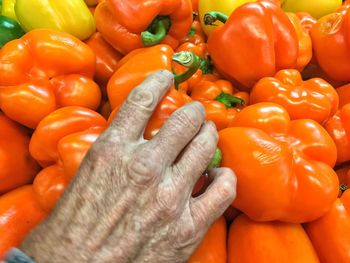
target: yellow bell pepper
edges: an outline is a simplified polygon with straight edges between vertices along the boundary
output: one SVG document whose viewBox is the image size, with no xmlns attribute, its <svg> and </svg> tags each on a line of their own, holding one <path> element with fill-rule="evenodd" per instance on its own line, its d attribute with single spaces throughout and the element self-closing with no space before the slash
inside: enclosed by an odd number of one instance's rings
<svg viewBox="0 0 350 263">
<path fill-rule="evenodd" d="M 287 12 L 306 12 L 313 16 L 313 17 L 317 19 L 321 18 L 321 17 L 334 12 L 342 5 L 342 0 L 282 0 L 281 5 L 282 9 L 286 11 Z"/>
<path fill-rule="evenodd" d="M 220 0 L 212 1 L 214 0 L 199 0 L 199 11 L 200 21 L 203 29 L 207 36 L 209 36 L 212 30 L 213 30 L 218 26 L 224 25 L 221 22 L 217 21 L 213 25 L 209 25 L 209 26 L 204 24 L 204 15 L 209 12 L 212 11 L 217 11 L 222 13 L 228 16 L 238 7 L 246 3 L 251 2 L 256 2 L 257 0 Z"/>
<path fill-rule="evenodd" d="M 10 18 L 16 21 L 18 21 L 15 13 L 14 8 L 16 0 L 3 0 L 2 2 L 1 15 L 5 16 L 6 17 Z"/>
<path fill-rule="evenodd" d="M 86 39 L 95 32 L 95 24 L 93 16 L 86 4 L 83 0 L 59 0 L 55 1 L 49 0 L 17 0 L 15 6 L 15 12 L 18 20 L 25 31 L 30 31 L 37 28 L 48 28 L 69 33 L 82 40 Z"/>
</svg>

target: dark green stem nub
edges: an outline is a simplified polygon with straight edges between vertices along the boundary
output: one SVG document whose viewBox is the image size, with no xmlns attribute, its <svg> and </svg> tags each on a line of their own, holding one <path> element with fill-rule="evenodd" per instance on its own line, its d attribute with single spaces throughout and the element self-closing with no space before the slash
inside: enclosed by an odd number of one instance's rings
<svg viewBox="0 0 350 263">
<path fill-rule="evenodd" d="M 341 184 L 339 187 L 339 197 L 341 197 L 341 196 L 345 191 L 349 189 L 349 187 L 345 184 Z"/>
<path fill-rule="evenodd" d="M 174 78 L 175 86 L 178 90 L 179 83 L 180 84 L 185 81 L 192 77 L 193 74 L 198 70 L 201 65 L 201 60 L 198 56 L 191 52 L 187 51 L 180 51 L 182 52 L 178 52 L 173 55 L 172 60 L 178 63 L 183 66 L 188 68 L 188 70 L 180 74 L 175 74 Z"/>
<path fill-rule="evenodd" d="M 213 12 L 209 12 L 204 15 L 204 24 L 206 25 L 210 25 L 217 26 L 214 23 L 217 21 L 219 21 L 225 24 L 229 17 L 226 15 L 220 12 L 212 11 Z"/>
<path fill-rule="evenodd" d="M 188 35 L 189 36 L 194 36 L 196 33 L 196 29 L 193 27 L 191 27 L 189 32 Z"/>
<path fill-rule="evenodd" d="M 152 46 L 160 43 L 166 36 L 171 25 L 171 22 L 169 17 L 159 16 L 154 19 L 151 24 L 147 30 L 141 33 L 141 38 L 144 46 Z"/>
<path fill-rule="evenodd" d="M 238 106 L 238 105 L 243 106 L 244 106 L 245 101 L 241 99 L 230 94 L 223 92 L 220 95 L 215 98 L 215 100 L 220 102 L 224 104 L 227 108 L 230 108 Z"/>
<path fill-rule="evenodd" d="M 209 171 L 211 169 L 219 167 L 221 165 L 222 157 L 222 153 L 220 149 L 218 147 L 215 151 L 214 155 L 211 161 L 206 170 Z"/>
<path fill-rule="evenodd" d="M 7 43 L 12 40 L 17 39 L 23 36 L 25 33 L 19 24 L 14 20 L 10 18 L 0 15 L 0 48 L 1 48 Z"/>
<path fill-rule="evenodd" d="M 201 60 L 201 64 L 200 68 L 203 74 L 209 74 L 213 73 L 213 65 L 211 61 L 210 57 L 206 57 L 208 58 L 200 58 Z"/>
</svg>

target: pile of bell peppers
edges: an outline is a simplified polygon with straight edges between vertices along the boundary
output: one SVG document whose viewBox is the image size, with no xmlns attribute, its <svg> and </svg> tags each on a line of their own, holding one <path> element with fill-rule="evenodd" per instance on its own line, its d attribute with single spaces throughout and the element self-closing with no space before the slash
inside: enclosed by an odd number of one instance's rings
<svg viewBox="0 0 350 263">
<path fill-rule="evenodd" d="M 144 138 L 148 140 L 155 136 L 173 112 L 191 101 L 199 101 L 205 107 L 207 120 L 214 122 L 219 132 L 219 145 L 214 157 L 217 166 L 233 168 L 238 180 L 237 197 L 225 213 L 212 225 L 188 262 L 193 263 L 268 263 L 275 262 L 298 263 L 350 263 L 350 167 L 350 44 L 349 40 L 350 1 L 332 0 L 308 1 L 286 0 L 160 0 L 156 1 L 136 0 L 67 0 L 53 1 L 31 0 L 1 0 L 0 22 L 0 261 L 10 248 L 18 246 L 30 231 L 48 216 L 78 170 L 85 155 L 101 133 L 106 129 L 131 91 L 153 72 L 166 69 L 174 73 L 174 84 L 155 110 L 144 132 Z M 193 196 L 199 196 L 211 182 L 204 173 L 193 190 Z"/>
</svg>

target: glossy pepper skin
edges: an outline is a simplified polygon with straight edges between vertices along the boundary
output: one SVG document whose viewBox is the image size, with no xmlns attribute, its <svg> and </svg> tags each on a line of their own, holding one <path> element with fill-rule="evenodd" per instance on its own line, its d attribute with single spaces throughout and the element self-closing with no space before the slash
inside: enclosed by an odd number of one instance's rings
<svg viewBox="0 0 350 263">
<path fill-rule="evenodd" d="M 42 209 L 37 201 L 32 185 L 27 185 L 16 189 L 4 195 L 0 196 L 0 236 L 1 234 L 0 243 L 0 258 L 1 260 L 10 248 L 18 246 L 29 232 L 47 216 L 47 213 Z"/>
<path fill-rule="evenodd" d="M 178 45 L 179 41 L 186 36 L 190 29 L 192 22 L 192 5 L 190 0 L 154 0 L 150 1 L 130 0 L 121 1 L 117 0 L 107 0 L 101 2 L 97 7 L 95 13 L 96 26 L 99 32 L 103 35 L 104 39 L 108 42 L 118 51 L 123 54 L 127 54 L 132 50 L 161 43 L 171 45 L 174 49 Z"/>
<path fill-rule="evenodd" d="M 269 102 L 276 103 L 284 107 L 288 111 L 289 115 L 292 120 L 299 119 L 312 119 L 322 124 L 336 113 L 338 108 L 339 100 L 336 90 L 328 83 L 322 79 L 318 78 L 315 78 L 303 81 L 300 72 L 296 70 L 282 70 L 277 72 L 274 77 L 265 77 L 258 81 L 251 91 L 250 96 L 250 100 L 252 104 L 262 102 Z"/>
<path fill-rule="evenodd" d="M 57 163 L 60 159 L 60 144 L 66 136 L 82 132 L 94 127 L 106 127 L 107 124 L 105 119 L 101 115 L 96 112 L 86 108 L 75 106 L 69 106 L 57 110 L 53 112 L 41 121 L 32 135 L 29 147 L 30 152 L 34 159 L 35 159 L 44 167 Z"/>
<path fill-rule="evenodd" d="M 13 121 L 0 112 L 0 129 L 1 133 L 0 142 L 0 195 L 5 193 L 11 190 L 32 182 L 36 173 L 40 170 L 39 166 L 30 155 L 29 148 L 30 134 L 24 127 Z"/>
<path fill-rule="evenodd" d="M 227 229 L 225 218 L 222 216 L 214 222 L 214 223 L 209 229 L 203 240 L 192 255 L 188 261 L 188 263 L 226 263 L 227 256 L 226 241 L 227 232 L 226 227 Z"/>
<path fill-rule="evenodd" d="M 16 39 L 22 37 L 25 33 L 19 24 L 14 20 L 5 16 L 1 15 L 0 18 L 0 48 L 1 48 L 8 42 L 14 39 Z"/>
<path fill-rule="evenodd" d="M 293 13 L 286 13 L 289 19 L 293 25 L 297 35 L 298 43 L 298 55 L 296 68 L 300 71 L 302 71 L 306 65 L 308 65 L 312 58 L 312 41 L 309 33 L 310 29 L 310 22 L 306 20 L 306 16 L 305 18 L 301 17 L 301 19 L 297 14 Z M 301 20 L 304 19 L 304 21 Z"/>
<path fill-rule="evenodd" d="M 305 229 L 322 263 L 327 263 L 350 262 L 350 253 L 349 255 L 350 247 L 350 190 L 346 190 L 341 197 L 336 200 L 330 210 L 322 217 L 305 225 Z"/>
<path fill-rule="evenodd" d="M 237 189 L 237 198 L 232 204 L 252 219 L 258 221 L 267 221 L 276 220 L 294 223 L 301 223 L 313 220 L 325 214 L 337 197 L 338 193 L 339 182 L 336 174 L 332 168 L 335 164 L 337 155 L 335 144 L 324 128 L 314 120 L 304 119 L 291 121 L 287 111 L 278 104 L 268 103 L 258 103 L 244 108 L 236 117 L 233 122 L 232 128 L 228 128 L 219 132 L 219 147 L 223 153 L 222 166 L 231 168 L 235 171 L 239 183 Z"/>
<path fill-rule="evenodd" d="M 295 30 L 287 15 L 276 4 L 266 1 L 262 1 L 255 3 L 248 3 L 236 9 L 231 15 L 224 26 L 217 28 L 210 36 L 208 40 L 208 49 L 214 64 L 220 73 L 230 80 L 235 80 L 247 88 L 251 88 L 261 77 L 273 76 L 278 70 L 283 69 L 296 68 L 298 56 L 298 38 Z"/>
<path fill-rule="evenodd" d="M 217 21 L 213 24 L 216 26 L 211 26 L 205 25 L 204 20 L 204 15 L 210 11 L 214 11 L 221 12 L 228 16 L 237 8 L 242 5 L 249 2 L 256 2 L 256 0 L 237 0 L 219 1 L 203 0 L 199 0 L 198 2 L 199 18 L 203 29 L 207 36 L 209 36 L 214 29 L 224 24 L 219 21 Z"/>
<path fill-rule="evenodd" d="M 14 120 L 28 127 L 33 128 L 48 114 L 60 107 L 73 105 L 97 109 L 100 103 L 101 93 L 100 89 L 97 84 L 92 81 L 92 77 L 95 69 L 95 56 L 93 52 L 87 45 L 71 35 L 64 33 L 46 29 L 37 29 L 26 34 L 20 39 L 11 41 L 4 46 L 0 51 L 0 108 L 5 114 Z"/>
<path fill-rule="evenodd" d="M 324 126 L 332 138 L 336 145 L 337 149 L 337 163 L 342 163 L 350 160 L 350 104 L 346 104 L 330 119 L 326 122 Z"/>
<path fill-rule="evenodd" d="M 350 15 L 350 9 L 346 8 L 344 11 L 333 13 L 319 19 L 311 31 L 311 35 L 313 43 L 314 53 L 318 63 L 325 72 L 332 78 L 339 81 L 350 81 L 350 55 L 349 50 L 350 44 L 348 40 Z"/>
<path fill-rule="evenodd" d="M 68 33 L 82 40 L 86 39 L 92 35 L 95 31 L 95 24 L 93 16 L 84 1 L 85 0 L 63 0 L 59 1 L 41 0 L 33 0 L 29 1 L 25 0 L 16 0 L 15 7 L 15 12 L 18 20 L 26 32 L 28 32 L 34 29 L 42 28 L 46 28 Z"/>
<path fill-rule="evenodd" d="M 191 93 L 191 98 L 194 100 L 200 101 L 204 106 L 206 110 L 206 119 L 214 122 L 218 131 L 228 127 L 232 120 L 238 113 L 241 107 L 242 108 L 247 102 L 237 96 L 241 95 L 245 96 L 249 98 L 248 93 L 244 92 L 239 92 L 235 93 L 233 86 L 229 81 L 223 80 L 218 80 L 214 82 L 204 80 L 198 83 L 193 89 Z"/>
<path fill-rule="evenodd" d="M 85 43 L 92 49 L 96 56 L 96 70 L 94 76 L 95 81 L 102 87 L 106 87 L 107 84 L 110 78 L 117 69 L 117 65 L 123 56 L 104 40 L 102 36 L 99 32 L 95 32 Z"/>
<path fill-rule="evenodd" d="M 298 263 L 318 263 L 320 262 L 316 253 L 308 237 L 303 228 L 300 224 L 294 224 L 278 222 L 265 222 L 261 223 L 255 222 L 242 214 L 236 218 L 230 227 L 228 243 L 228 263 L 275 263 L 279 262 Z"/>
</svg>

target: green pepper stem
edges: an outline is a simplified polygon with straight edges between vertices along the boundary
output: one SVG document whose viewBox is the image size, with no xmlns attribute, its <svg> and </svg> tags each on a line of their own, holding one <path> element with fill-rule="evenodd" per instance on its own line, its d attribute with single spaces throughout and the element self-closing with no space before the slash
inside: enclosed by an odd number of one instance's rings
<svg viewBox="0 0 350 263">
<path fill-rule="evenodd" d="M 187 67 L 189 69 L 184 72 L 180 74 L 174 74 L 174 78 L 175 86 L 178 90 L 179 83 L 180 84 L 185 81 L 192 77 L 193 74 L 200 68 L 201 64 L 201 60 L 198 56 L 191 52 L 187 51 L 180 51 L 182 52 L 178 52 L 173 55 L 172 60 L 178 63 L 183 66 Z"/>
<path fill-rule="evenodd" d="M 214 11 L 213 11 L 206 13 L 204 16 L 204 24 L 207 25 L 215 25 L 213 24 L 217 21 L 223 22 L 221 23 L 226 23 L 229 17 L 226 15 L 220 12 Z"/>
<path fill-rule="evenodd" d="M 223 92 L 222 92 L 214 99 L 222 103 L 228 108 L 236 107 L 238 105 L 244 106 L 244 100 L 241 99 L 230 94 Z"/>
<path fill-rule="evenodd" d="M 206 170 L 209 171 L 211 169 L 219 167 L 221 165 L 222 157 L 222 153 L 220 149 L 218 148 L 216 148 L 214 155 Z"/>
<path fill-rule="evenodd" d="M 152 23 L 149 28 L 145 31 L 141 33 L 141 39 L 144 46 L 152 46 L 158 44 L 165 38 L 170 27 L 170 19 L 167 17 L 162 17 L 158 18 L 158 16 Z"/>
</svg>

